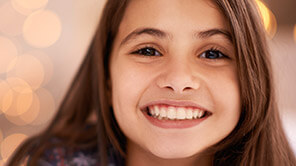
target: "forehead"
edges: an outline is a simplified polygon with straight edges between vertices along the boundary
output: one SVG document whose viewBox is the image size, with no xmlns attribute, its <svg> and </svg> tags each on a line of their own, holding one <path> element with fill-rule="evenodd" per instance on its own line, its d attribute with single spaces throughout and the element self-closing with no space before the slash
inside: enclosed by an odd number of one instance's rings
<svg viewBox="0 0 296 166">
<path fill-rule="evenodd" d="M 215 4 L 210 0 L 131 0 L 126 10 L 122 21 L 120 25 L 119 31 L 119 35 L 128 33 L 137 28 L 142 27 L 152 27 L 167 30 L 173 34 L 182 33 L 185 31 L 200 31 L 208 29 L 218 28 L 228 30 L 228 27 L 225 19 L 223 15 Z"/>
</svg>

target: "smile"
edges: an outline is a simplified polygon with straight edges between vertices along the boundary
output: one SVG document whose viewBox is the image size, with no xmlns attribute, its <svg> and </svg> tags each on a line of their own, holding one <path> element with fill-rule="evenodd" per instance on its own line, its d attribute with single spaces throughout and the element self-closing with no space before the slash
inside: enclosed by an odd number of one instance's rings
<svg viewBox="0 0 296 166">
<path fill-rule="evenodd" d="M 153 106 L 149 106 L 148 109 L 149 111 L 147 112 L 149 116 L 151 116 L 160 120 L 162 119 L 177 120 L 186 120 L 202 118 L 205 115 L 206 111 L 201 110 L 197 108 L 185 107 L 178 107 L 162 105 L 155 105 Z"/>
<path fill-rule="evenodd" d="M 143 113 L 150 123 L 158 127 L 165 128 L 188 128 L 197 125 L 208 118 L 208 117 L 212 115 L 212 113 L 206 110 L 196 106 L 194 106 L 191 104 L 189 105 L 185 103 L 185 104 L 167 102 L 165 103 L 155 103 L 145 106 L 142 110 Z"/>
</svg>

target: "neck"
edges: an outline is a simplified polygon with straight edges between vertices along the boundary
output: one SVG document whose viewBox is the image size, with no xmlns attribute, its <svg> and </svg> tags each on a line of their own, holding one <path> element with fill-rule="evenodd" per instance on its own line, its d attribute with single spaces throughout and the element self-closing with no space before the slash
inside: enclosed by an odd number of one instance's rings
<svg viewBox="0 0 296 166">
<path fill-rule="evenodd" d="M 153 165 L 162 166 L 208 166 L 212 165 L 212 156 L 208 155 L 200 154 L 195 155 L 191 157 L 175 159 L 166 159 L 160 158 L 139 147 L 135 145 L 128 144 L 127 149 L 126 166 L 149 166 Z"/>
</svg>

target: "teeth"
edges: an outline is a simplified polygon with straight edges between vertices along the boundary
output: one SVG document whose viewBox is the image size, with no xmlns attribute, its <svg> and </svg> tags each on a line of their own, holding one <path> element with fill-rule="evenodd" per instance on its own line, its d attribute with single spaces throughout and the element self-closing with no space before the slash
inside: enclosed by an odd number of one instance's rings
<svg viewBox="0 0 296 166">
<path fill-rule="evenodd" d="M 161 108 L 160 109 L 160 116 L 159 114 L 160 119 L 165 118 L 167 117 L 167 113 L 165 108 L 163 107 Z"/>
<path fill-rule="evenodd" d="M 175 107 L 168 107 L 168 110 L 167 115 L 168 119 L 171 119 L 172 120 L 176 118 L 176 111 Z"/>
<path fill-rule="evenodd" d="M 193 112 L 193 118 L 196 119 L 197 118 L 199 113 L 198 110 L 195 109 Z"/>
<path fill-rule="evenodd" d="M 198 118 L 200 118 L 204 115 L 204 111 L 199 111 Z"/>
<path fill-rule="evenodd" d="M 150 115 L 154 115 L 155 114 L 154 111 L 155 113 L 154 109 L 149 109 L 149 111 Z"/>
<path fill-rule="evenodd" d="M 149 107 L 149 112 L 152 116 L 161 120 L 162 119 L 176 120 L 195 119 L 202 118 L 205 113 L 206 112 L 198 109 L 187 108 L 183 107 L 176 107 L 170 106 L 168 107 L 164 106 L 160 106 L 156 105 L 154 106 Z"/>
<path fill-rule="evenodd" d="M 158 106 L 154 106 L 155 116 L 159 116 L 160 114 L 160 110 Z"/>
<path fill-rule="evenodd" d="M 192 119 L 193 117 L 193 109 L 190 108 L 186 110 L 186 119 Z"/>
<path fill-rule="evenodd" d="M 185 108 L 180 107 L 178 108 L 177 109 L 177 119 L 180 119 L 181 120 L 186 118 L 186 113 Z"/>
</svg>

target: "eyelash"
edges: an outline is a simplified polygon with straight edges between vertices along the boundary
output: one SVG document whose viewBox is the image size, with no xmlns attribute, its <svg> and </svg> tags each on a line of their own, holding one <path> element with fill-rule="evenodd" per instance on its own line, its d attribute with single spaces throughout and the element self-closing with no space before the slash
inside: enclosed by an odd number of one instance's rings
<svg viewBox="0 0 296 166">
<path fill-rule="evenodd" d="M 147 46 L 143 47 L 139 49 L 138 49 L 135 51 L 130 54 L 132 54 L 141 55 L 150 57 L 155 56 L 162 56 L 162 54 L 155 48 L 151 46 Z M 156 51 L 158 55 L 148 55 L 143 53 L 143 51 L 145 51 L 150 52 L 151 54 L 151 49 L 155 54 Z M 150 51 L 147 51 L 149 48 Z"/>
<path fill-rule="evenodd" d="M 229 60 L 229 57 L 227 56 L 218 49 L 218 48 L 213 47 L 201 53 L 199 56 L 200 57 L 211 60 L 214 60 L 228 58 Z M 132 54 L 141 55 L 149 57 L 158 56 L 162 56 L 162 54 L 155 48 L 151 46 L 145 46 L 131 53 Z M 154 54 L 156 53 L 157 51 L 157 55 L 147 55 L 147 53 Z M 217 58 L 211 57 L 209 56 L 214 56 Z M 143 52 L 145 51 L 146 53 Z M 210 54 L 212 55 L 209 55 Z"/>
<path fill-rule="evenodd" d="M 217 48 L 213 47 L 211 47 L 211 48 L 201 53 L 201 54 L 198 56 L 209 60 L 214 60 L 223 59 L 227 58 L 225 59 L 230 59 L 229 57 L 222 52 Z M 214 54 L 215 57 L 216 55 L 216 58 L 210 58 L 208 55 L 208 58 L 206 58 L 207 54 L 206 56 L 207 52 L 209 56 L 209 54 L 211 54 L 210 56 Z"/>
</svg>

